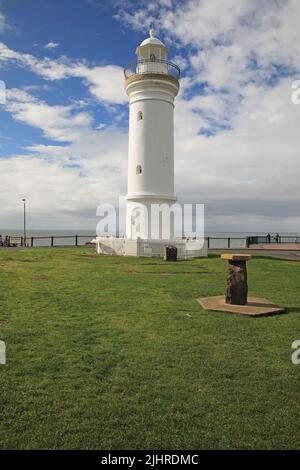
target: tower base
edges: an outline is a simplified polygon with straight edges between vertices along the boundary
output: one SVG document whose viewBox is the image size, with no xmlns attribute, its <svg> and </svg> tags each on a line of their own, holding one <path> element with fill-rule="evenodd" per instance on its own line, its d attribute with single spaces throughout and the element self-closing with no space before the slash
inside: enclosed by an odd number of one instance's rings
<svg viewBox="0 0 300 470">
<path fill-rule="evenodd" d="M 104 237 L 98 237 L 92 242 L 96 244 L 96 250 L 97 254 L 103 254 L 121 256 L 128 256 L 158 258 L 164 257 L 165 249 L 165 245 L 171 245 L 176 247 L 178 251 L 177 253 L 178 259 L 189 259 L 203 257 L 207 257 L 207 241 L 200 239 L 192 240 L 188 239 L 160 240 L 154 240 L 138 239 L 136 240 L 124 238 Z"/>
</svg>

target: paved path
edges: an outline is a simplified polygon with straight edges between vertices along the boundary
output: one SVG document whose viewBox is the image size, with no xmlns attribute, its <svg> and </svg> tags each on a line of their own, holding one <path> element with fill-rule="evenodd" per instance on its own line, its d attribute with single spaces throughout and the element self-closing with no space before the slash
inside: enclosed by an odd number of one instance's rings
<svg viewBox="0 0 300 470">
<path fill-rule="evenodd" d="M 276 250 L 268 249 L 213 249 L 209 249 L 209 253 L 219 254 L 222 253 L 244 253 L 251 254 L 257 256 L 262 256 L 276 258 L 286 260 L 296 261 L 300 261 L 300 251 L 290 250 L 284 250 L 274 249 Z"/>
<path fill-rule="evenodd" d="M 262 249 L 275 251 L 274 250 L 284 251 L 282 250 L 292 251 L 297 250 L 295 251 L 300 251 L 300 244 L 298 243 L 283 243 L 275 244 L 277 243 L 272 243 L 270 244 L 254 244 L 250 246 L 250 249 L 256 250 L 257 249 Z"/>
</svg>

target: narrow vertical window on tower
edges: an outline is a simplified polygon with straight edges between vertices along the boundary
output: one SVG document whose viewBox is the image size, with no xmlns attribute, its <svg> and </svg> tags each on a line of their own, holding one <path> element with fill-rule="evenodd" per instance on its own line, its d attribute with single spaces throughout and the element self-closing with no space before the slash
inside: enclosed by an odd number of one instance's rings
<svg viewBox="0 0 300 470">
<path fill-rule="evenodd" d="M 143 113 L 140 111 L 139 111 L 137 116 L 137 120 L 140 121 L 143 119 Z"/>
<path fill-rule="evenodd" d="M 142 166 L 141 165 L 137 165 L 136 169 L 136 173 L 137 175 L 142 174 Z"/>
</svg>

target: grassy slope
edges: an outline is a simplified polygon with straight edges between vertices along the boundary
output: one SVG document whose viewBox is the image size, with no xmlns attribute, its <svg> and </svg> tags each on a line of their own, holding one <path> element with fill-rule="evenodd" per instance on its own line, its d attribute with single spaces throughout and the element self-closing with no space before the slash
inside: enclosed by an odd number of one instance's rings
<svg viewBox="0 0 300 470">
<path fill-rule="evenodd" d="M 7 343 L 8 364 L 0 367 L 0 448 L 7 448 L 154 449 L 207 448 L 300 448 L 299 366 L 291 365 L 291 341 L 300 338 L 300 263 L 257 258 L 248 263 L 250 295 L 266 297 L 291 309 L 288 315 L 256 319 L 203 311 L 196 301 L 196 296 L 220 295 L 225 288 L 226 263 L 214 258 L 167 264 L 161 260 L 99 257 L 88 249 L 38 249 L 25 251 L 0 251 L 0 338 Z"/>
</svg>

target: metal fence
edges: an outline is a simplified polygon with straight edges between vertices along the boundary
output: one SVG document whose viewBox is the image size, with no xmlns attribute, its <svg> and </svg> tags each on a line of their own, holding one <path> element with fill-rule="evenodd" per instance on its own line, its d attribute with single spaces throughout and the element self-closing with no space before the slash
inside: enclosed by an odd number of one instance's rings
<svg viewBox="0 0 300 470">
<path fill-rule="evenodd" d="M 246 238 L 246 246 L 249 247 L 252 245 L 269 244 L 299 244 L 300 242 L 300 236 L 285 236 L 277 235 L 275 236 L 250 236 Z"/>
<path fill-rule="evenodd" d="M 26 237 L 26 239 L 21 236 L 8 236 L 0 242 L 0 246 L 13 247 L 64 247 L 76 247 L 89 245 L 96 235 L 54 235 L 52 236 L 38 236 Z M 208 249 L 241 249 L 248 248 L 254 245 L 277 244 L 300 244 L 300 236 L 287 236 L 271 237 L 269 241 L 267 236 L 230 237 L 208 236 L 206 239 Z"/>
<path fill-rule="evenodd" d="M 9 236 L 4 239 L 2 246 L 11 247 L 48 247 L 71 246 L 82 246 L 89 245 L 91 241 L 95 238 L 95 235 L 76 235 L 58 236 L 52 235 L 54 236 L 40 236 L 28 237 L 24 238 L 23 236 Z"/>
<path fill-rule="evenodd" d="M 89 245 L 92 240 L 97 236 L 93 235 L 67 235 L 63 236 L 57 235 L 51 236 L 37 236 L 27 237 L 13 236 L 6 237 L 6 242 L 3 246 L 12 247 L 57 247 L 61 246 L 70 247 L 84 246 Z M 206 237 L 207 245 L 209 249 L 224 249 L 231 248 L 236 249 L 241 248 L 246 248 L 246 238 L 238 237 Z"/>
<path fill-rule="evenodd" d="M 209 237 L 211 236 L 207 237 L 207 243 L 208 249 L 239 249 L 246 248 L 246 238 L 244 237 Z"/>
<path fill-rule="evenodd" d="M 134 75 L 147 74 L 158 74 L 167 75 L 174 78 L 179 79 L 180 75 L 180 68 L 175 64 L 167 60 L 163 59 L 157 59 L 153 60 L 149 59 L 139 59 L 127 65 L 124 69 L 124 74 L 126 79 Z"/>
</svg>

